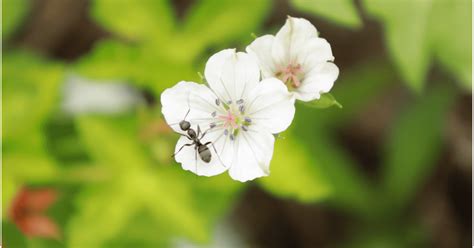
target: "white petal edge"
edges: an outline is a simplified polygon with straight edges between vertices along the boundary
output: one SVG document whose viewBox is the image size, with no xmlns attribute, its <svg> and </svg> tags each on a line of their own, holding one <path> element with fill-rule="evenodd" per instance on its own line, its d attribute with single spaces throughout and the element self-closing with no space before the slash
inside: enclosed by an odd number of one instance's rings
<svg viewBox="0 0 474 248">
<path fill-rule="evenodd" d="M 239 134 L 234 142 L 234 155 L 231 168 L 229 170 L 229 174 L 233 179 L 241 182 L 245 182 L 259 177 L 268 176 L 270 172 L 269 169 L 270 162 L 273 154 L 274 142 L 274 138 L 272 134 L 262 129 L 256 129 L 256 130 L 239 133 Z"/>
<path fill-rule="evenodd" d="M 294 117 L 295 111 L 294 98 L 282 81 L 275 78 L 268 78 L 259 83 L 257 87 L 252 91 L 249 97 L 249 104 L 247 112 L 246 112 L 252 120 L 252 122 L 262 126 L 272 133 L 279 133 L 287 129 Z"/>
<path fill-rule="evenodd" d="M 277 33 L 275 37 L 274 45 L 272 49 L 272 55 L 274 60 L 276 61 L 278 65 L 285 65 L 296 58 L 295 57 L 297 56 L 307 40 L 317 37 L 318 35 L 317 29 L 307 19 L 301 18 L 288 17 L 284 25 Z"/>
<path fill-rule="evenodd" d="M 254 57 L 242 52 L 236 52 L 235 49 L 226 49 L 215 54 L 210 57 L 206 64 L 205 71 L 205 77 L 211 89 L 219 96 L 221 100 L 230 101 L 236 101 L 242 99 L 251 90 L 256 86 L 260 78 L 260 71 L 257 60 Z"/>
<path fill-rule="evenodd" d="M 179 127 L 179 122 L 184 119 L 188 110 L 191 110 L 185 120 L 187 120 L 194 124 L 198 124 L 204 122 L 203 120 L 210 117 L 209 114 L 213 112 L 213 102 L 215 97 L 211 90 L 207 86 L 191 82 L 182 81 L 171 88 L 166 89 L 161 95 L 162 113 L 164 116 L 167 123 L 177 132 L 182 132 Z M 201 120 L 198 122 L 193 120 Z"/>
<path fill-rule="evenodd" d="M 304 43 L 302 48 L 297 56 L 297 60 L 300 65 L 301 63 L 304 73 L 308 73 L 319 64 L 330 61 L 334 61 L 334 58 L 330 44 L 326 40 L 322 38 L 317 37 L 308 40 Z"/>
<path fill-rule="evenodd" d="M 262 78 L 266 78 L 274 76 L 278 69 L 275 64 L 273 60 L 272 53 L 272 49 L 275 38 L 273 35 L 265 35 L 255 39 L 250 45 L 246 47 L 246 52 L 250 55 L 255 57 L 258 61 L 262 74 Z"/>
<path fill-rule="evenodd" d="M 308 73 L 302 84 L 300 88 L 293 92 L 295 95 L 296 99 L 303 101 L 311 101 L 320 98 L 321 93 L 326 93 L 330 91 L 339 75 L 339 68 L 335 64 L 330 62 L 327 62 L 317 67 Z"/>
</svg>

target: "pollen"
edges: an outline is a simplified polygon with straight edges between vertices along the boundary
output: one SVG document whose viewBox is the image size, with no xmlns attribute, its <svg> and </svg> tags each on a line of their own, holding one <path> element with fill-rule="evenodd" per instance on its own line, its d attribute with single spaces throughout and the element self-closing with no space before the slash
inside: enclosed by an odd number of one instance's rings
<svg viewBox="0 0 474 248">
<path fill-rule="evenodd" d="M 297 88 L 301 86 L 301 80 L 303 72 L 302 68 L 300 64 L 292 63 L 291 63 L 285 67 L 281 67 L 277 72 L 275 76 L 282 80 L 288 87 L 293 88 Z"/>
<path fill-rule="evenodd" d="M 224 106 L 225 112 L 221 112 L 220 114 L 212 114 L 213 117 L 217 119 L 216 122 L 220 126 L 224 128 L 224 133 L 226 136 L 230 133 L 229 138 L 233 141 L 239 133 L 240 129 L 243 129 L 244 131 L 248 131 L 248 127 L 251 123 L 251 120 L 245 114 L 245 110 L 246 110 L 243 98 L 238 100 L 236 101 L 223 101 L 225 102 Z"/>
</svg>

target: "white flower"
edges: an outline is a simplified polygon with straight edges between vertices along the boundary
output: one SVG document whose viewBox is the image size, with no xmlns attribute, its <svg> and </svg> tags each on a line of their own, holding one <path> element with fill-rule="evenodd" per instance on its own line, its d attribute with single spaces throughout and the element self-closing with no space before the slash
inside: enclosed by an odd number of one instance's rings
<svg viewBox="0 0 474 248">
<path fill-rule="evenodd" d="M 334 60 L 330 45 L 325 39 L 318 37 L 318 33 L 315 27 L 308 21 L 302 18 L 298 18 L 288 17 L 287 21 L 275 36 L 271 35 L 264 35 L 254 40 L 246 49 L 247 52 L 257 58 L 261 69 L 263 78 L 276 77 L 283 81 L 298 100 L 309 101 L 320 98 L 320 94 L 329 92 L 338 76 L 339 72 L 338 68 L 333 62 L 329 62 Z"/>
<path fill-rule="evenodd" d="M 231 177 L 242 182 L 264 176 L 269 175 L 269 165 L 273 152 L 274 138 L 272 134 L 284 131 L 291 123 L 295 112 L 294 99 L 281 81 L 275 78 L 269 78 L 260 82 L 260 74 L 257 61 L 246 53 L 236 53 L 234 49 L 227 49 L 213 55 L 206 64 L 205 77 L 210 87 L 192 82 L 180 82 L 175 86 L 164 91 L 161 96 L 162 112 L 168 124 L 178 133 L 187 134 L 180 129 L 179 123 L 185 118 L 191 123 L 191 128 L 198 133 L 198 125 L 202 132 L 206 133 L 200 140 L 202 144 L 210 142 L 207 146 L 211 152 L 211 159 L 209 163 L 204 162 L 195 151 L 195 146 L 182 146 L 193 142 L 183 135 L 177 142 L 175 160 L 182 164 L 182 168 L 198 175 L 211 176 L 216 175 L 228 170 Z"/>
</svg>

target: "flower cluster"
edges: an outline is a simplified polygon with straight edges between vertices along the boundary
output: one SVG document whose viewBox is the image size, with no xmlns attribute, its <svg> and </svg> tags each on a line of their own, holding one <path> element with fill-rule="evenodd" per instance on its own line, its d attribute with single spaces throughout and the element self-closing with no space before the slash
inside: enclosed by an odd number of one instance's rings
<svg viewBox="0 0 474 248">
<path fill-rule="evenodd" d="M 337 66 L 331 62 L 334 58 L 329 44 L 326 40 L 319 37 L 316 28 L 305 19 L 288 17 L 285 24 L 276 35 L 265 35 L 254 40 L 246 49 L 246 53 L 228 49 L 219 52 L 210 57 L 206 65 L 204 74 L 207 85 L 183 81 L 163 92 L 161 96 L 162 112 L 168 124 L 182 136 L 177 143 L 174 156 L 177 162 L 181 163 L 183 168 L 198 175 L 209 176 L 220 174 L 228 170 L 231 177 L 242 182 L 269 175 L 269 168 L 275 140 L 274 135 L 283 131 L 291 124 L 295 111 L 294 100 L 309 101 L 319 99 L 321 94 L 330 91 L 339 73 Z"/>
</svg>

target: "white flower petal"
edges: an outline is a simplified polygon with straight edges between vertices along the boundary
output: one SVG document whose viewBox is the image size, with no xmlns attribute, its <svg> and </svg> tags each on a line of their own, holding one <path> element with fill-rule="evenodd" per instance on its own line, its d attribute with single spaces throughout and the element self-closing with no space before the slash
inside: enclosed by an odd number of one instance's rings
<svg viewBox="0 0 474 248">
<path fill-rule="evenodd" d="M 162 112 L 167 123 L 176 131 L 182 133 L 182 131 L 179 126 L 179 122 L 185 118 L 193 124 L 203 124 L 210 121 L 211 117 L 209 113 L 212 113 L 213 111 L 218 109 L 214 102 L 215 96 L 211 90 L 205 85 L 189 82 L 181 81 L 173 87 L 165 90 L 161 95 Z M 185 115 L 189 110 L 188 116 Z"/>
<path fill-rule="evenodd" d="M 235 141 L 234 155 L 231 168 L 229 170 L 230 176 L 235 180 L 243 182 L 260 177 L 269 175 L 269 166 L 273 154 L 274 138 L 272 134 L 262 129 L 249 129 L 248 131 L 239 133 Z"/>
<path fill-rule="evenodd" d="M 273 77 L 278 69 L 274 63 L 272 57 L 272 48 L 275 38 L 273 35 L 265 35 L 255 39 L 249 46 L 247 46 L 246 50 L 250 55 L 255 56 L 259 63 L 263 78 Z"/>
<path fill-rule="evenodd" d="M 277 63 L 279 65 L 284 65 L 295 59 L 296 55 L 297 56 L 307 40 L 317 37 L 318 35 L 316 28 L 308 21 L 302 18 L 297 18 L 289 17 L 284 25 L 275 36 L 275 41 L 272 50 L 272 54 L 273 58 Z"/>
<path fill-rule="evenodd" d="M 225 171 L 230 167 L 233 153 L 233 147 L 231 143 L 225 139 L 221 132 L 214 132 L 206 135 L 201 141 L 205 143 L 209 141 L 215 142 L 206 146 L 211 152 L 211 160 L 208 164 L 202 160 L 196 150 L 194 145 L 190 146 L 182 146 L 193 142 L 185 137 L 181 137 L 178 141 L 175 149 L 175 153 L 178 152 L 175 156 L 176 161 L 181 164 L 182 168 L 201 176 L 212 176 L 220 174 Z M 218 154 L 215 153 L 214 146 L 218 152 Z M 177 151 L 183 147 L 181 151 Z"/>
<path fill-rule="evenodd" d="M 258 64 L 255 58 L 245 53 L 239 52 L 235 53 L 235 49 L 226 49 L 211 56 L 206 64 L 205 73 L 206 80 L 213 91 L 219 96 L 221 100 L 230 101 L 236 101 L 243 98 L 246 94 L 256 86 L 260 78 L 260 73 Z"/>
<path fill-rule="evenodd" d="M 329 61 L 333 61 L 334 59 L 331 48 L 330 44 L 323 38 L 316 37 L 308 40 L 304 45 L 304 46 L 299 52 L 297 56 L 297 61 L 301 64 L 303 69 L 305 73 L 307 73 L 319 64 Z"/>
<path fill-rule="evenodd" d="M 294 93 L 296 98 L 303 101 L 309 101 L 320 98 L 320 94 L 329 92 L 333 86 L 333 85 L 339 74 L 339 70 L 337 66 L 330 62 L 326 62 L 320 66 L 316 67 L 308 73 L 303 81 L 302 86 L 297 89 Z"/>
<path fill-rule="evenodd" d="M 252 91 L 249 97 L 249 104 L 247 112 L 253 123 L 260 125 L 272 133 L 278 133 L 284 131 L 291 123 L 293 119 L 295 111 L 294 102 L 295 100 L 289 92 L 283 82 L 275 78 L 268 78 L 259 83 L 257 87 Z"/>
</svg>

